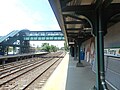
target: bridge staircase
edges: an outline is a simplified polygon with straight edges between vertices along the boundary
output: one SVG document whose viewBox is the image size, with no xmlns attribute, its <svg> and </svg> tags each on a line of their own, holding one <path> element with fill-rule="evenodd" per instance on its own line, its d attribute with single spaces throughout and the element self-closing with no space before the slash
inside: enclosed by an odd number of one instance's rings
<svg viewBox="0 0 120 90">
<path fill-rule="evenodd" d="M 5 55 L 7 54 L 8 56 L 8 50 L 9 46 L 13 47 L 14 50 L 16 47 L 19 47 L 19 51 L 20 55 L 22 53 L 29 53 L 30 50 L 30 46 L 29 41 L 62 41 L 64 40 L 64 36 L 63 34 L 60 30 L 54 31 L 32 31 L 28 30 L 24 29 L 26 30 L 15 30 L 11 32 L 5 36 L 0 37 L 0 55 Z"/>
</svg>

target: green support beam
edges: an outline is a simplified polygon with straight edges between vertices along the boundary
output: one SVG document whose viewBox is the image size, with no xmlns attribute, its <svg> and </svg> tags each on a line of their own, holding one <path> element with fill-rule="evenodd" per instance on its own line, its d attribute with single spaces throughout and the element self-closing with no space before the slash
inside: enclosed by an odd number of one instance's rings
<svg viewBox="0 0 120 90">
<path fill-rule="evenodd" d="M 85 33 L 83 34 L 82 30 L 78 28 L 77 29 L 77 25 L 70 25 L 66 26 L 72 22 L 65 22 L 68 20 L 72 21 L 73 24 L 73 20 L 74 21 L 83 21 L 84 25 L 84 28 L 92 28 L 91 33 L 92 31 L 92 35 L 95 37 L 96 51 L 96 71 L 96 89 L 99 90 L 108 90 L 106 86 L 105 79 L 104 62 L 104 41 L 103 36 L 107 33 L 107 29 L 109 24 L 111 25 L 112 24 L 108 21 L 114 18 L 118 15 L 120 14 L 120 5 L 119 1 L 116 1 L 116 3 L 112 3 L 113 0 L 91 0 L 93 1 L 85 0 L 71 0 L 71 2 L 70 3 L 65 0 L 51 0 L 50 3 L 54 3 L 50 6 L 55 6 L 53 10 L 54 10 L 56 16 L 61 27 L 65 28 L 64 33 L 66 33 L 66 37 L 69 41 L 75 39 L 76 39 L 80 36 L 83 36 L 82 41 L 84 41 L 90 39 L 91 37 L 89 34 Z M 87 5 L 83 4 L 86 2 L 90 3 L 92 4 Z M 73 32 L 73 30 L 76 31 L 77 33 L 75 33 Z M 53 1 L 56 1 L 56 3 L 51 2 Z M 75 24 L 77 23 L 74 22 L 74 23 Z M 81 24 L 81 23 L 82 22 L 78 23 Z M 87 24 L 85 23 L 88 22 Z M 79 32 L 78 32 L 77 31 L 81 31 Z M 70 33 L 72 32 L 74 33 Z M 60 6 L 62 7 L 59 7 Z M 64 18 L 66 19 L 63 19 Z M 80 55 L 80 52 L 79 53 Z"/>
<path fill-rule="evenodd" d="M 80 12 L 93 11 L 95 9 L 94 5 L 85 5 L 81 6 L 67 6 L 64 8 L 62 10 L 63 14 L 65 12 L 77 12 L 79 9 L 79 13 Z"/>
<path fill-rule="evenodd" d="M 113 0 L 104 0 L 103 5 L 101 5 L 105 8 L 110 5 Z"/>
<path fill-rule="evenodd" d="M 77 45 L 75 43 L 74 48 L 74 60 L 77 60 Z"/>
<path fill-rule="evenodd" d="M 81 44 L 80 39 L 77 40 L 78 44 L 78 64 L 77 62 L 76 67 L 83 67 L 83 65 L 80 58 L 81 52 Z"/>
<path fill-rule="evenodd" d="M 96 45 L 96 68 L 97 66 L 96 71 L 96 84 L 97 90 L 108 90 L 106 85 L 105 78 L 104 63 L 104 39 L 103 38 L 104 34 L 103 30 L 104 32 L 103 27 L 103 20 L 102 15 L 101 11 L 102 13 L 102 9 L 101 5 L 100 5 L 97 11 L 97 20 L 96 24 L 97 22 L 96 27 L 97 28 L 96 33 L 95 39 Z"/>
<path fill-rule="evenodd" d="M 81 53 L 80 52 L 81 47 L 80 49 L 81 45 L 79 41 L 78 44 L 78 63 L 81 63 L 80 56 Z"/>
</svg>

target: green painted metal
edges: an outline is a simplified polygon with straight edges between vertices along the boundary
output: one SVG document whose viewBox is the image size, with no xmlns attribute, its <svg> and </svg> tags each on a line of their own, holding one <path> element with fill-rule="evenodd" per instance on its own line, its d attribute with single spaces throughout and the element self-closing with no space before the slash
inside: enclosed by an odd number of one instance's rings
<svg viewBox="0 0 120 90">
<path fill-rule="evenodd" d="M 74 60 L 78 59 L 77 58 L 77 45 L 75 43 L 74 48 Z"/>
<path fill-rule="evenodd" d="M 97 66 L 96 71 L 96 80 L 97 90 L 107 90 L 106 81 L 105 83 L 105 78 L 104 63 L 104 39 L 103 38 L 104 34 L 103 25 L 104 27 L 103 23 L 104 25 L 103 21 L 102 12 L 101 14 L 102 10 L 102 5 L 100 5 L 97 10 L 97 15 L 96 30 L 96 34 L 95 38 L 96 46 L 96 68 Z"/>
<path fill-rule="evenodd" d="M 74 39 L 72 38 L 76 39 L 79 35 L 83 36 L 85 35 L 79 32 L 80 33 L 76 34 L 67 32 L 67 30 L 76 30 L 75 25 L 74 27 L 68 26 L 66 29 L 67 24 L 77 24 L 77 22 L 70 22 L 66 22 L 67 18 L 66 20 L 67 17 L 71 17 L 79 20 L 83 22 L 84 24 L 82 25 L 88 25 L 84 22 L 83 18 L 77 17 L 75 16 L 82 16 L 82 15 L 86 17 L 87 23 L 88 21 L 90 25 L 86 27 L 88 28 L 92 27 L 92 35 L 94 35 L 95 39 L 96 51 L 95 55 L 96 54 L 96 88 L 98 90 L 107 90 L 107 88 L 105 82 L 104 62 L 104 41 L 103 37 L 107 32 L 108 25 L 109 26 L 115 24 L 115 21 L 113 24 L 108 21 L 112 18 L 113 20 L 113 16 L 119 15 L 120 13 L 120 5 L 119 1 L 115 1 L 119 3 L 113 3 L 111 2 L 115 0 L 94 0 L 90 3 L 92 4 L 84 5 L 83 2 L 80 0 L 71 0 L 71 2 L 69 3 L 65 0 L 49 0 L 49 1 L 59 23 L 62 28 L 64 27 L 65 28 L 64 33 L 66 33 L 66 38 L 70 41 Z M 87 37 L 85 37 L 89 35 L 88 33 L 82 40 L 87 40 Z M 80 28 L 78 29 L 78 28 L 76 29 L 81 30 Z M 81 24 L 81 22 L 78 23 Z M 90 38 L 89 36 L 88 39 Z M 89 0 L 88 2 L 90 2 Z M 72 20 L 74 21 L 74 19 Z M 87 3 L 87 0 L 86 1 Z M 118 23 L 118 20 L 117 21 Z"/>
<path fill-rule="evenodd" d="M 24 40 L 35 41 L 63 41 L 64 40 L 64 36 L 24 36 Z"/>
<path fill-rule="evenodd" d="M 29 51 L 30 48 L 29 41 L 62 41 L 64 40 L 64 36 L 62 32 L 60 31 L 37 31 L 21 30 L 15 30 L 11 32 L 5 36 L 1 37 L 0 38 L 0 55 L 3 55 L 8 54 L 8 48 L 6 47 L 12 46 L 13 48 L 18 47 L 20 48 L 19 53 L 29 53 L 30 49 Z"/>
<path fill-rule="evenodd" d="M 8 46 L 4 46 L 0 45 L 0 55 L 8 55 Z"/>
<path fill-rule="evenodd" d="M 20 32 L 20 30 L 15 30 L 11 32 L 5 36 L 1 37 L 0 39 L 0 43 L 1 43 L 10 37 L 12 37 L 16 35 L 16 34 Z"/>
<path fill-rule="evenodd" d="M 74 57 L 74 48 L 72 44 L 70 47 L 70 52 L 72 57 Z"/>
<path fill-rule="evenodd" d="M 5 53 L 5 46 L 0 45 L 0 55 L 4 55 Z"/>
<path fill-rule="evenodd" d="M 96 86 L 97 90 L 100 90 L 101 86 L 100 75 L 100 70 L 99 57 L 100 57 L 99 54 L 99 41 L 98 43 L 99 39 L 98 34 L 96 34 L 95 41 L 96 48 L 95 46 L 96 54 Z"/>
<path fill-rule="evenodd" d="M 104 32 L 102 32 L 107 30 L 101 30 L 104 29 L 103 26 L 104 23 L 102 22 L 104 22 L 102 16 L 102 7 L 103 6 L 99 7 L 98 14 L 98 18 L 99 22 L 98 27 L 99 31 L 98 29 L 99 33 L 98 31 L 99 35 L 98 34 L 99 38 L 99 57 L 100 55 L 99 59 L 100 71 L 101 88 L 100 90 L 105 90 L 103 89 L 107 90 L 107 88 L 105 80 L 105 76 L 104 63 L 104 41 L 103 36 L 104 38 Z M 103 82 L 104 82 L 104 83 L 103 84 Z"/>
<path fill-rule="evenodd" d="M 29 31 L 25 32 L 26 34 L 23 38 L 25 39 L 23 40 L 36 41 L 60 41 L 64 40 L 64 36 L 62 32 L 60 31 Z"/>
<path fill-rule="evenodd" d="M 78 42 L 78 57 L 79 61 L 77 62 L 81 63 L 80 56 L 80 49 L 81 45 L 79 41 Z"/>
</svg>

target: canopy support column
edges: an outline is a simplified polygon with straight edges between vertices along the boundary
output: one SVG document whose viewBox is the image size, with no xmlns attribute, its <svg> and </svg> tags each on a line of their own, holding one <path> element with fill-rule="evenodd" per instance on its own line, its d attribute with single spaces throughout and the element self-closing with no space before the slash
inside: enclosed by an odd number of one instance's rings
<svg viewBox="0 0 120 90">
<path fill-rule="evenodd" d="M 77 46 L 75 42 L 74 49 L 74 60 L 77 60 Z"/>
<path fill-rule="evenodd" d="M 102 15 L 102 9 L 100 6 L 97 11 L 97 22 L 96 29 L 97 27 L 95 39 L 96 45 L 96 84 L 97 90 L 108 90 L 106 85 L 105 78 L 104 62 L 104 41 L 103 36 L 104 38 L 104 31 L 103 33 L 104 29 L 103 25 L 104 27 L 103 23 L 102 19 L 103 20 L 101 13 Z"/>
<path fill-rule="evenodd" d="M 75 65 L 78 67 L 83 67 L 83 65 L 81 61 L 80 54 L 81 56 L 81 44 L 79 40 L 78 41 L 78 63 Z"/>
</svg>

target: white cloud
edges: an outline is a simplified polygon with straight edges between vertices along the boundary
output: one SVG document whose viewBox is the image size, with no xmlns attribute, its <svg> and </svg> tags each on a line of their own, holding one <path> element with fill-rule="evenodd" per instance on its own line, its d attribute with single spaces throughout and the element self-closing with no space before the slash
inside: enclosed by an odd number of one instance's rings
<svg viewBox="0 0 120 90">
<path fill-rule="evenodd" d="M 27 12 L 18 6 L 17 7 L 18 3 L 21 3 L 17 0 L 3 0 L 1 1 L 0 2 L 0 13 L 1 11 L 0 18 L 0 29 L 4 30 L 4 32 L 2 32 L 2 35 L 6 34 L 13 30 L 17 29 L 21 29 L 29 25 L 31 25 L 33 21 L 32 18 L 30 18 Z M 0 34 L 1 36 L 1 32 Z"/>
<path fill-rule="evenodd" d="M 41 15 L 45 15 L 40 13 L 43 13 L 39 11 L 34 12 L 34 13 L 29 10 L 29 8 L 28 8 L 19 0 L 0 0 L 0 28 L 1 32 L 2 30 L 5 32 L 0 33 L 0 35 L 5 35 L 9 33 L 10 31 L 14 30 L 18 30 L 26 28 L 32 30 L 56 30 L 60 29 L 57 23 L 56 22 L 55 18 L 51 18 L 51 22 L 52 21 L 50 24 L 46 25 L 42 23 L 45 19 L 45 17 Z"/>
<path fill-rule="evenodd" d="M 14 30 L 17 30 L 26 29 L 24 28 L 35 31 L 52 30 L 60 30 L 60 29 L 55 18 L 53 17 L 46 17 L 46 14 L 44 17 L 44 13 L 40 11 L 34 11 L 30 12 L 32 11 L 27 7 L 25 6 L 23 2 L 20 2 L 25 0 L 23 0 L 0 0 L 0 32 L 1 30 L 0 36 L 5 35 Z M 52 41 L 48 42 L 47 40 L 47 43 L 51 43 L 49 44 L 55 45 L 59 47 L 63 47 L 64 45 L 64 41 Z M 45 41 L 43 42 L 32 42 L 30 43 L 35 43 L 37 45 L 42 45 L 40 44 L 45 42 Z M 47 0 L 46 1 L 45 3 L 49 3 L 48 2 Z M 47 13 L 49 13 L 48 11 Z M 50 20 L 47 20 L 48 19 Z"/>
</svg>

